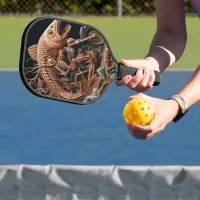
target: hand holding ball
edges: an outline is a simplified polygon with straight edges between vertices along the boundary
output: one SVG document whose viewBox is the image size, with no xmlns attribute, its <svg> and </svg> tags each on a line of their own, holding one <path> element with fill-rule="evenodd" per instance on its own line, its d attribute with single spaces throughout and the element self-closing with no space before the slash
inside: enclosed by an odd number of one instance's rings
<svg viewBox="0 0 200 200">
<path fill-rule="evenodd" d="M 153 107 L 146 99 L 140 98 L 137 98 L 130 100 L 125 106 L 123 111 L 123 115 L 124 119 L 127 124 L 136 125 L 140 125 L 144 126 L 149 124 L 152 120 L 154 118 L 155 114 Z"/>
</svg>

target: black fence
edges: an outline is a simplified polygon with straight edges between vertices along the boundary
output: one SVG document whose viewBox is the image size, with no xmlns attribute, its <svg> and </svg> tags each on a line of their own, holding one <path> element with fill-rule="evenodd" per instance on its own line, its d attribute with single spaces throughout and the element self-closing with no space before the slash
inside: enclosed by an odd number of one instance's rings
<svg viewBox="0 0 200 200">
<path fill-rule="evenodd" d="M 0 14 L 24 14 L 31 15 L 35 14 L 42 15 L 46 14 L 67 15 L 124 15 L 131 15 L 154 14 L 155 12 L 154 0 L 0 0 Z M 185 1 L 185 9 L 187 13 L 195 13 L 188 1 Z"/>
</svg>

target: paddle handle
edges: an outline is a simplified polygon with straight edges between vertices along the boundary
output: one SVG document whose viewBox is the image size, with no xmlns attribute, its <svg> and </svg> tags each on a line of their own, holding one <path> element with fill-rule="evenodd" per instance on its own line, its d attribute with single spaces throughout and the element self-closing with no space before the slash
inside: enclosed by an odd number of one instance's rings
<svg viewBox="0 0 200 200">
<path fill-rule="evenodd" d="M 117 80 L 121 80 L 124 76 L 128 75 L 135 76 L 137 71 L 139 70 L 139 68 L 131 67 L 124 66 L 123 64 L 119 63 L 117 68 L 116 79 Z M 160 83 L 160 72 L 156 71 L 154 71 L 155 76 L 155 80 L 153 86 L 158 86 Z"/>
</svg>

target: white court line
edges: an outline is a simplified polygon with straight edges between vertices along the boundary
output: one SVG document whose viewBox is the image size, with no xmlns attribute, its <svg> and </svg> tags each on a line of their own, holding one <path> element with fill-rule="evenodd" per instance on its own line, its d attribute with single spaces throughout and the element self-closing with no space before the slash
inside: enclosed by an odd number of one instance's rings
<svg viewBox="0 0 200 200">
<path fill-rule="evenodd" d="M 194 71 L 196 69 L 194 68 L 195 69 L 185 68 L 180 68 L 178 69 L 168 69 L 164 71 L 176 72 L 187 71 Z"/>
<path fill-rule="evenodd" d="M 19 71 L 19 69 L 15 68 L 0 68 L 0 71 L 6 71 L 4 72 L 12 71 L 10 72 L 15 71 Z"/>
</svg>

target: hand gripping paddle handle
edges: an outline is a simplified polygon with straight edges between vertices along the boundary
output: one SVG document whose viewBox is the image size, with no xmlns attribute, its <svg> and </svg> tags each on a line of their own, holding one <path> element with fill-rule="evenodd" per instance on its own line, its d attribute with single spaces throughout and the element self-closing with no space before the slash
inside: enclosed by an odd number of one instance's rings
<svg viewBox="0 0 200 200">
<path fill-rule="evenodd" d="M 127 67 L 120 63 L 119 62 L 117 69 L 118 67 L 116 75 L 116 77 L 117 75 L 116 80 L 121 80 L 124 76 L 129 75 L 133 76 L 137 74 L 136 73 L 139 69 L 140 68 L 131 67 Z M 155 80 L 153 86 L 158 86 L 160 83 L 160 72 L 156 71 L 154 71 L 155 76 Z"/>
</svg>

